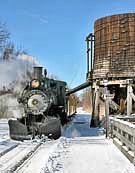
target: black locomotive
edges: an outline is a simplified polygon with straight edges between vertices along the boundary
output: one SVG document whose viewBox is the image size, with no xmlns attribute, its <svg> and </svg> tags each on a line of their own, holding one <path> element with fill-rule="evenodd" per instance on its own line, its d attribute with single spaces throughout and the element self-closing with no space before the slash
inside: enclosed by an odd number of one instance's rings
<svg viewBox="0 0 135 173">
<path fill-rule="evenodd" d="M 25 114 L 22 118 L 15 120 L 9 120 L 9 124 L 10 136 L 13 139 L 17 140 L 21 140 L 33 138 L 37 135 L 41 136 L 44 135 L 49 137 L 55 139 L 59 138 L 61 135 L 61 123 L 62 125 L 67 122 L 66 107 L 66 82 L 50 79 L 46 77 L 47 73 L 45 69 L 44 74 L 43 76 L 42 73 L 42 67 L 34 67 L 34 77 L 27 85 L 23 91 L 20 98 L 18 99 L 19 103 L 23 106 L 25 113 Z"/>
</svg>

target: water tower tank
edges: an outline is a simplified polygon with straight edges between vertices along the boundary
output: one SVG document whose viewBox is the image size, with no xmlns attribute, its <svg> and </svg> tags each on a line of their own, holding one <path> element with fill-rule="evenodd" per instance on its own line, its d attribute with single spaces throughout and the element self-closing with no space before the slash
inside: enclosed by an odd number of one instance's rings
<svg viewBox="0 0 135 173">
<path fill-rule="evenodd" d="M 93 78 L 96 79 L 102 79 L 107 77 L 110 78 L 131 78 L 135 77 L 135 13 L 128 13 L 126 14 L 122 14 L 110 16 L 99 19 L 95 21 L 94 29 L 95 41 L 95 50 L 94 61 Z"/>
</svg>

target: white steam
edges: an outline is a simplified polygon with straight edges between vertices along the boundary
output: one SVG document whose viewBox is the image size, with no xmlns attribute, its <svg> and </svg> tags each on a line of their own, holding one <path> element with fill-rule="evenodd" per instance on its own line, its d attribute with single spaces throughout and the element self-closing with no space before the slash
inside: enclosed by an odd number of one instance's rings
<svg viewBox="0 0 135 173">
<path fill-rule="evenodd" d="M 13 55 L 11 55 L 9 59 L 6 60 L 1 57 L 0 60 L 0 118 L 3 117 L 21 117 L 23 113 L 23 111 L 19 104 L 18 105 L 17 98 L 19 94 L 20 96 L 20 94 L 26 85 L 27 81 L 29 81 L 32 75 L 34 65 L 35 66 L 39 66 L 39 65 L 38 61 L 33 57 L 25 54 L 21 54 L 17 56 Z"/>
<path fill-rule="evenodd" d="M 34 66 L 38 66 L 39 64 L 35 58 L 31 56 L 23 54 L 21 55 L 11 57 L 9 60 L 3 60 L 1 57 L 0 62 L 0 89 L 3 89 L 3 86 L 9 89 L 15 85 L 17 83 L 18 86 L 22 81 L 25 81 L 29 79 L 28 72 L 32 72 Z"/>
<path fill-rule="evenodd" d="M 22 106 L 18 104 L 20 103 L 17 102 L 17 98 L 11 94 L 6 94 L 8 95 L 4 95 L 0 96 L 0 118 L 12 118 L 10 117 L 21 118 L 24 114 L 24 110 Z"/>
</svg>

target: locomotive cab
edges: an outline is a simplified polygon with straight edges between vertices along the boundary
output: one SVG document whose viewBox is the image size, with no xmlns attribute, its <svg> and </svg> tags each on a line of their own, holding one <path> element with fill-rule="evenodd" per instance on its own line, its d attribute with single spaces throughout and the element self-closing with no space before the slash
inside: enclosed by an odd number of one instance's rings
<svg viewBox="0 0 135 173">
<path fill-rule="evenodd" d="M 42 72 L 42 67 L 34 67 L 34 75 L 33 79 L 29 82 L 22 92 L 21 96 L 18 100 L 21 106 L 23 106 L 25 114 L 22 118 L 15 120 L 9 120 L 9 124 L 10 136 L 12 139 L 19 140 L 29 139 L 33 138 L 37 135 L 41 136 L 44 135 L 49 137 L 55 139 L 59 138 L 61 135 L 61 125 L 63 125 L 67 122 L 66 107 L 66 82 L 50 79 L 46 77 L 47 74 L 46 69 L 43 77 Z"/>
</svg>

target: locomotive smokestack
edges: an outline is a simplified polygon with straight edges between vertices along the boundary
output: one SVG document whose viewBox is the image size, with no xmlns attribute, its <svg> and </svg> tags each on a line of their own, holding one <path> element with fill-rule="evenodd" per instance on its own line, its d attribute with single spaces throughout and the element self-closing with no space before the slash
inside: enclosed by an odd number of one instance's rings
<svg viewBox="0 0 135 173">
<path fill-rule="evenodd" d="M 43 67 L 34 67 L 34 78 L 39 79 L 42 77 L 42 71 Z"/>
</svg>

